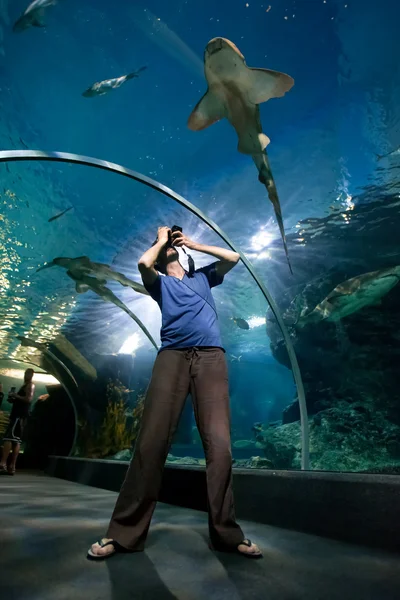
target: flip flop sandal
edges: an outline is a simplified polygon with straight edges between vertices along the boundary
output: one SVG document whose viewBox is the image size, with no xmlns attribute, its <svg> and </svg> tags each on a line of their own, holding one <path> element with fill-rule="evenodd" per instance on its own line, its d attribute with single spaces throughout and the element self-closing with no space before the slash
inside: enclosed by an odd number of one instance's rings
<svg viewBox="0 0 400 600">
<path fill-rule="evenodd" d="M 261 551 L 258 552 L 248 553 L 243 552 L 238 549 L 239 545 L 244 545 L 248 547 L 252 547 L 252 543 L 250 539 L 245 538 L 244 540 L 239 543 L 236 547 L 222 547 L 214 546 L 210 541 L 209 546 L 211 550 L 231 553 L 235 553 L 245 557 L 255 559 L 264 557 Z"/>
<path fill-rule="evenodd" d="M 1 466 L 0 469 L 0 475 L 3 475 L 8 474 L 7 469 L 6 467 Z"/>
<path fill-rule="evenodd" d="M 101 548 L 103 548 L 109 546 L 109 545 L 113 546 L 113 551 L 105 555 L 98 555 L 94 553 L 91 549 L 91 548 L 88 550 L 87 557 L 90 560 L 99 561 L 104 560 L 114 555 L 120 551 L 120 546 L 117 542 L 113 540 L 106 542 L 103 539 L 98 542 L 97 542 Z"/>
<path fill-rule="evenodd" d="M 11 476 L 15 475 L 16 470 L 14 469 L 7 469 L 7 474 Z"/>
<path fill-rule="evenodd" d="M 242 552 L 238 549 L 239 545 L 244 545 L 248 547 L 252 547 L 252 543 L 251 540 L 246 538 L 240 543 L 236 549 L 236 552 L 241 555 L 245 557 L 255 559 L 262 558 L 263 556 L 262 552 L 260 551 L 251 553 L 243 552 Z"/>
</svg>

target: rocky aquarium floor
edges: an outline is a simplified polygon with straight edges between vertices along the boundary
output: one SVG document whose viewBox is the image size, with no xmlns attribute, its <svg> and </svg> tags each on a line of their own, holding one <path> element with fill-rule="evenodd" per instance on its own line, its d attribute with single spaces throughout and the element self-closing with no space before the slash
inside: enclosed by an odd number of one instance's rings
<svg viewBox="0 0 400 600">
<path fill-rule="evenodd" d="M 91 543 L 103 534 L 116 499 L 115 493 L 47 477 L 40 474 L 23 473 L 13 477 L 4 476 L 0 481 L 0 529 L 2 534 L 0 558 L 1 580 L 1 597 L 10 600 L 104 600 L 108 599 L 165 600 L 245 600 L 337 600 L 394 600 L 399 597 L 400 581 L 400 556 L 358 547 L 295 532 L 252 523 L 243 523 L 246 534 L 258 542 L 264 551 L 264 560 L 252 561 L 235 555 L 217 554 L 210 551 L 207 544 L 207 519 L 205 514 L 161 504 L 157 506 L 145 553 L 115 556 L 101 563 L 87 562 L 86 551 Z"/>
</svg>

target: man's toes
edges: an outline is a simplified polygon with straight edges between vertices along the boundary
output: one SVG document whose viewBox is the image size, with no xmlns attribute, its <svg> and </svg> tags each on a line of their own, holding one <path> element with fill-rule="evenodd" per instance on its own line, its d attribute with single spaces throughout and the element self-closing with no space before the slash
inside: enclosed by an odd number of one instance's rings
<svg viewBox="0 0 400 600">
<path fill-rule="evenodd" d="M 250 554 L 260 554 L 260 550 L 258 546 L 256 544 L 252 543 L 252 544 L 250 547 L 246 545 L 242 544 L 241 543 L 238 547 L 238 550 L 243 553 Z"/>
</svg>

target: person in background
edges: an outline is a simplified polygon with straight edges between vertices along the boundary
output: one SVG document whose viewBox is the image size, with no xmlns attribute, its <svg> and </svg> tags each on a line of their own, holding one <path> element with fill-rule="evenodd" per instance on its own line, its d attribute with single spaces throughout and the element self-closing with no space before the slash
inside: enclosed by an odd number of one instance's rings
<svg viewBox="0 0 400 600">
<path fill-rule="evenodd" d="M 1 409 L 2 402 L 4 398 L 3 385 L 0 381 L 0 407 Z"/>
<path fill-rule="evenodd" d="M 30 404 L 33 398 L 35 387 L 32 381 L 34 373 L 33 369 L 30 368 L 25 371 L 24 378 L 24 383 L 17 394 L 13 393 L 8 395 L 8 401 L 12 403 L 12 408 L 9 423 L 3 438 L 3 449 L 0 464 L 0 475 L 4 474 L 15 475 L 16 464 L 23 436 L 24 429 L 29 413 Z M 10 463 L 7 469 L 7 460 L 12 447 L 12 455 Z"/>
<path fill-rule="evenodd" d="M 140 434 L 136 442 L 134 455 L 118 498 L 106 537 L 91 546 L 88 552 L 88 559 L 101 560 L 117 552 L 142 552 L 160 488 L 165 460 L 189 391 L 191 392 L 197 424 L 205 451 L 209 515 L 210 547 L 215 550 L 238 553 L 249 558 L 260 558 L 262 554 L 258 546 L 245 537 L 235 517 L 232 484 L 232 462 L 230 432 L 230 416 L 227 366 L 221 339 L 217 314 L 211 288 L 221 284 L 226 274 L 238 263 L 240 256 L 231 250 L 198 244 L 189 239 L 180 231 L 172 231 L 167 227 L 160 227 L 156 243 L 141 257 L 138 265 L 144 285 L 151 296 L 159 305 L 162 313 L 161 348 L 156 359 L 145 401 Z M 210 255 L 216 259 L 212 264 L 195 271 L 193 261 L 188 273 L 181 265 L 176 247 L 183 247 Z"/>
</svg>

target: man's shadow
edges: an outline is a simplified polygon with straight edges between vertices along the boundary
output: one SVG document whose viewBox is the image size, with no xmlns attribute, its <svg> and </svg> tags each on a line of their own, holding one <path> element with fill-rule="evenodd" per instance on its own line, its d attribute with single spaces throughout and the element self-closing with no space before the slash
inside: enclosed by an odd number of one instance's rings
<svg viewBox="0 0 400 600">
<path fill-rule="evenodd" d="M 111 586 L 111 600 L 178 600 L 176 596 L 172 594 L 160 578 L 157 571 L 152 562 L 145 552 L 136 552 L 138 553 L 121 554 L 115 557 L 110 557 L 106 562 L 109 572 L 109 578 Z"/>
</svg>

